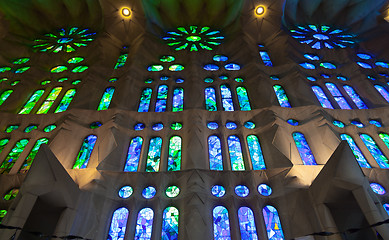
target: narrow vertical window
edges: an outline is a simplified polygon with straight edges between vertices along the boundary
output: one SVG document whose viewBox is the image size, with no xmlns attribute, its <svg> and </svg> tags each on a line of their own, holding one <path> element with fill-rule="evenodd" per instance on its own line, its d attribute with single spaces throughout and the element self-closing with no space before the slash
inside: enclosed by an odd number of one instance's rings
<svg viewBox="0 0 389 240">
<path fill-rule="evenodd" d="M 370 164 L 368 163 L 363 154 L 359 148 L 354 141 L 352 137 L 346 134 L 342 134 L 340 135 L 342 140 L 346 140 L 348 143 L 357 161 L 361 168 L 362 167 L 367 168 L 371 168 Z"/>
<path fill-rule="evenodd" d="M 48 139 L 46 138 L 42 138 L 38 140 L 37 141 L 33 147 L 27 158 L 25 160 L 20 170 L 19 169 L 19 173 L 23 173 L 27 172 L 30 168 L 35 157 L 42 144 L 46 144 L 48 143 Z"/>
<path fill-rule="evenodd" d="M 208 139 L 209 156 L 210 166 L 210 170 L 219 170 L 219 171 L 223 170 L 222 154 L 221 147 L 221 142 L 218 136 L 210 136 Z"/>
<path fill-rule="evenodd" d="M 146 166 L 146 172 L 157 172 L 159 171 L 161 156 L 162 140 L 160 137 L 156 137 L 151 139 L 150 138 L 150 142 L 148 154 Z"/>
<path fill-rule="evenodd" d="M 76 89 L 69 89 L 65 94 L 57 108 L 54 113 L 58 113 L 66 111 L 68 108 L 76 93 Z"/>
<path fill-rule="evenodd" d="M 148 112 L 149 110 L 151 98 L 152 93 L 152 89 L 151 88 L 147 88 L 142 91 L 142 92 L 139 105 L 138 112 Z"/>
<path fill-rule="evenodd" d="M 268 240 L 283 240 L 284 238 L 283 229 L 282 231 L 281 223 L 278 212 L 273 206 L 268 205 L 264 207 L 262 211 L 266 227 L 267 234 L 268 236 Z"/>
<path fill-rule="evenodd" d="M 181 137 L 177 136 L 174 136 L 170 138 L 169 148 L 168 167 L 167 171 L 177 171 L 181 170 L 181 158 L 182 152 L 181 154 L 182 145 L 182 141 Z"/>
<path fill-rule="evenodd" d="M 19 111 L 19 114 L 29 114 L 33 109 L 36 104 L 44 93 L 44 90 L 37 90 L 30 98 L 26 103 L 23 108 Z"/>
<path fill-rule="evenodd" d="M 264 50 L 264 46 L 262 45 L 258 45 L 260 49 L 259 53 L 262 60 L 266 67 L 267 66 L 272 67 L 273 65 L 271 61 L 270 57 L 267 51 Z"/>
<path fill-rule="evenodd" d="M 291 108 L 291 106 L 289 102 L 289 100 L 287 96 L 285 91 L 282 86 L 278 85 L 274 85 L 273 88 L 276 94 L 278 100 L 281 107 L 284 107 Z"/>
<path fill-rule="evenodd" d="M 251 109 L 251 108 L 248 95 L 246 88 L 240 86 L 236 88 L 238 99 L 241 111 L 250 111 Z"/>
<path fill-rule="evenodd" d="M 376 89 L 382 96 L 388 103 L 389 101 L 389 95 L 388 91 L 382 86 L 380 85 L 376 85 L 374 86 Z"/>
<path fill-rule="evenodd" d="M 162 230 L 161 239 L 164 240 L 169 240 L 178 239 L 178 235 L 179 217 L 179 212 L 177 208 L 173 207 L 167 207 L 163 212 L 163 217 Z"/>
<path fill-rule="evenodd" d="M 81 148 L 74 164 L 73 169 L 83 169 L 87 167 L 89 160 L 95 145 L 97 138 L 98 137 L 94 135 L 90 135 L 86 137 L 83 142 Z"/>
<path fill-rule="evenodd" d="M 165 112 L 166 110 L 168 94 L 168 86 L 166 85 L 160 85 L 158 88 L 157 99 L 156 101 L 155 112 Z"/>
<path fill-rule="evenodd" d="M 151 238 L 152 232 L 152 228 L 154 213 L 152 209 L 150 208 L 145 208 L 140 211 L 138 215 L 135 233 L 135 238 L 133 239 L 140 240 L 150 240 Z"/>
<path fill-rule="evenodd" d="M 120 68 L 124 66 L 127 60 L 128 56 L 128 55 L 126 52 L 125 54 L 121 54 L 119 57 L 115 66 L 114 69 L 116 69 Z"/>
<path fill-rule="evenodd" d="M 335 84 L 331 83 L 327 83 L 325 84 L 328 89 L 334 98 L 336 102 L 337 102 L 341 109 L 351 109 L 351 108 L 344 97 L 343 96 L 339 90 L 336 86 Z"/>
<path fill-rule="evenodd" d="M 389 161 L 387 158 L 381 151 L 372 137 L 366 134 L 360 134 L 360 136 L 362 140 L 380 167 L 381 168 L 389 168 Z"/>
<path fill-rule="evenodd" d="M 316 86 L 312 86 L 312 89 L 321 105 L 323 108 L 334 109 L 331 103 L 327 97 L 324 92 L 321 88 L 322 87 Z"/>
<path fill-rule="evenodd" d="M 231 162 L 231 166 L 233 171 L 244 171 L 245 169 L 243 157 L 240 140 L 237 136 L 233 135 L 228 137 L 228 141 L 229 153 Z"/>
<path fill-rule="evenodd" d="M 113 213 L 109 232 L 108 237 L 109 240 L 123 240 L 125 236 L 126 228 L 128 219 L 129 211 L 124 207 L 118 209 Z"/>
<path fill-rule="evenodd" d="M 56 99 L 62 90 L 62 87 L 56 87 L 51 91 L 46 99 L 42 104 L 40 108 L 38 109 L 37 114 L 46 114 L 50 109 Z"/>
<path fill-rule="evenodd" d="M 102 110 L 107 110 L 111 102 L 115 89 L 114 87 L 107 87 L 104 92 L 101 100 L 97 110 L 99 111 Z"/>
<path fill-rule="evenodd" d="M 124 172 L 135 172 L 138 170 L 138 166 L 141 152 L 143 141 L 143 140 L 140 136 L 133 138 L 130 142 L 130 144 L 128 150 L 127 158 L 126 163 L 124 168 Z"/>
<path fill-rule="evenodd" d="M 223 110 L 226 111 L 234 111 L 233 101 L 232 98 L 232 94 L 230 88 L 226 85 L 224 84 L 220 86 L 222 101 Z"/>
<path fill-rule="evenodd" d="M 343 87 L 352 100 L 358 108 L 359 109 L 368 109 L 368 108 L 365 103 L 364 103 L 360 97 L 352 87 L 347 85 L 344 85 Z"/>
<path fill-rule="evenodd" d="M 8 143 L 9 141 L 9 139 L 5 138 L 3 139 L 1 139 L 0 142 L 0 154 Z"/>
<path fill-rule="evenodd" d="M 385 133 L 380 133 L 379 136 L 381 139 L 385 144 L 389 149 L 389 135 Z"/>
<path fill-rule="evenodd" d="M 12 168 L 27 145 L 29 141 L 28 139 L 22 139 L 18 141 L 5 159 L 0 167 L 0 174 L 9 173 Z"/>
<path fill-rule="evenodd" d="M 225 207 L 221 206 L 216 206 L 213 210 L 213 218 L 214 236 L 214 240 L 231 240 L 230 227 L 228 211 Z"/>
<path fill-rule="evenodd" d="M 2 105 L 13 92 L 13 90 L 5 90 L 0 96 L 0 106 Z"/>
<path fill-rule="evenodd" d="M 210 87 L 209 87 L 205 89 L 205 98 L 206 110 L 211 111 L 217 111 L 216 97 L 215 90 L 214 88 Z"/>
<path fill-rule="evenodd" d="M 247 207 L 240 207 L 238 211 L 239 224 L 240 226 L 241 239 L 254 240 L 258 240 L 258 238 L 255 224 L 254 215 L 251 209 Z"/>
<path fill-rule="evenodd" d="M 173 97 L 172 112 L 178 112 L 183 111 L 184 101 L 184 92 L 183 88 L 175 88 L 173 93 Z"/>
<path fill-rule="evenodd" d="M 292 135 L 299 153 L 304 165 L 317 165 L 313 154 L 303 134 L 298 132 L 294 132 Z"/>
<path fill-rule="evenodd" d="M 259 141 L 257 136 L 253 135 L 248 135 L 247 138 L 248 145 L 251 159 L 253 168 L 253 170 L 261 170 L 266 169 L 265 163 L 263 155 Z"/>
</svg>

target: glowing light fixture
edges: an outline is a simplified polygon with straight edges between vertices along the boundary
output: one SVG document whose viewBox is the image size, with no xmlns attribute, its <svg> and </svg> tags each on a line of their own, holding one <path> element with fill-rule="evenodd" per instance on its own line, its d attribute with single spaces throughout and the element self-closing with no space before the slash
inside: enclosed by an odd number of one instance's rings
<svg viewBox="0 0 389 240">
<path fill-rule="evenodd" d="M 258 6 L 255 10 L 255 14 L 259 16 L 263 15 L 265 11 L 265 8 L 262 6 Z"/>
<path fill-rule="evenodd" d="M 125 7 L 121 9 L 121 14 L 125 17 L 127 18 L 131 16 L 131 10 L 129 8 Z"/>
</svg>

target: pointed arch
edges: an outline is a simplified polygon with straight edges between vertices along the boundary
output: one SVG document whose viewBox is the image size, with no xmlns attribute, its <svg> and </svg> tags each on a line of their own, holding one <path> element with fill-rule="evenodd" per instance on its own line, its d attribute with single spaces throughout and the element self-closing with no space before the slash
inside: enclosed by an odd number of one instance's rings
<svg viewBox="0 0 389 240">
<path fill-rule="evenodd" d="M 209 87 L 205 89 L 205 100 L 206 110 L 211 111 L 217 111 L 216 96 L 215 89 L 211 87 Z"/>
<path fill-rule="evenodd" d="M 228 141 L 229 155 L 230 155 L 231 167 L 233 171 L 243 171 L 245 170 L 245 166 L 242 152 L 241 143 L 239 137 L 235 135 L 231 135 L 233 136 L 229 136 L 227 140 Z"/>
<path fill-rule="evenodd" d="M 162 138 L 158 137 L 157 137 L 150 139 L 148 154 L 146 165 L 146 172 L 159 172 L 161 156 L 162 144 Z"/>
<path fill-rule="evenodd" d="M 172 108 L 172 112 L 179 112 L 183 111 L 184 107 L 184 92 L 183 88 L 175 88 L 173 92 L 173 99 Z"/>
<path fill-rule="evenodd" d="M 250 111 L 251 109 L 251 108 L 247 91 L 245 87 L 241 86 L 240 86 L 236 88 L 238 99 L 239 104 L 241 112 L 242 111 Z"/>
<path fill-rule="evenodd" d="M 222 102 L 223 110 L 226 111 L 234 111 L 234 105 L 233 103 L 231 90 L 229 86 L 225 84 L 222 84 L 220 87 Z"/>
<path fill-rule="evenodd" d="M 46 138 L 42 138 L 38 140 L 37 140 L 35 144 L 27 157 L 24 162 L 19 171 L 19 173 L 23 173 L 27 172 L 30 168 L 36 155 L 40 148 L 42 144 L 47 144 L 49 140 Z"/>
<path fill-rule="evenodd" d="M 63 112 L 67 110 L 74 97 L 76 93 L 76 89 L 69 89 L 65 94 L 57 108 L 54 113 L 58 113 Z"/>
<path fill-rule="evenodd" d="M 257 136 L 253 135 L 249 135 L 248 137 L 247 135 L 247 141 L 250 155 L 253 168 L 253 170 L 262 170 L 266 169 L 265 161 L 263 155 L 261 147 Z"/>
<path fill-rule="evenodd" d="M 380 167 L 385 169 L 389 168 L 389 161 L 388 159 L 382 152 L 372 137 L 366 134 L 360 134 L 360 137 L 368 149 L 369 151 Z"/>
<path fill-rule="evenodd" d="M 52 90 L 49 94 L 46 99 L 42 104 L 40 108 L 38 109 L 37 114 L 44 114 L 48 113 L 48 112 L 62 90 L 62 87 L 56 87 L 52 89 Z"/>
<path fill-rule="evenodd" d="M 36 104 L 42 96 L 43 95 L 45 91 L 43 90 L 38 90 L 33 93 L 33 94 L 25 104 L 22 109 L 17 113 L 20 114 L 28 114 L 32 111 Z"/>
</svg>

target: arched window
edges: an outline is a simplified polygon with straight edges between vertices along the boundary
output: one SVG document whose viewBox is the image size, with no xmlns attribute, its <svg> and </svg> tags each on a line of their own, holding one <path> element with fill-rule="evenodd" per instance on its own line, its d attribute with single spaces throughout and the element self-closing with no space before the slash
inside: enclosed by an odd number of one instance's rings
<svg viewBox="0 0 389 240">
<path fill-rule="evenodd" d="M 226 111 L 234 111 L 234 107 L 232 98 L 232 94 L 229 86 L 224 84 L 220 86 L 222 102 L 223 110 Z"/>
<path fill-rule="evenodd" d="M 240 224 L 241 239 L 259 240 L 258 239 L 255 223 L 254 216 L 254 215 L 251 209 L 247 207 L 242 207 L 238 209 L 239 226 Z"/>
<path fill-rule="evenodd" d="M 128 219 L 129 211 L 124 207 L 118 209 L 113 213 L 109 232 L 108 237 L 109 240 L 123 240 L 125 236 L 126 228 Z"/>
<path fill-rule="evenodd" d="M 173 92 L 173 97 L 172 112 L 178 112 L 183 111 L 184 101 L 184 92 L 183 88 L 175 88 Z"/>
<path fill-rule="evenodd" d="M 19 111 L 19 114 L 29 114 L 33 109 L 36 104 L 44 93 L 46 91 L 42 90 L 38 90 L 34 92 L 34 93 L 26 103 L 23 108 Z"/>
<path fill-rule="evenodd" d="M 259 45 L 258 45 L 260 49 L 259 53 L 262 60 L 266 67 L 267 66 L 272 67 L 273 65 L 271 61 L 270 57 L 267 51 L 265 51 L 265 49 L 263 45 L 261 44 Z"/>
<path fill-rule="evenodd" d="M 173 207 L 167 207 L 163 212 L 163 217 L 162 230 L 161 239 L 164 240 L 178 239 L 178 235 L 179 217 L 179 212 L 177 208 Z"/>
<path fill-rule="evenodd" d="M 101 100 L 97 110 L 99 111 L 102 110 L 107 110 L 111 102 L 115 89 L 115 87 L 107 87 L 104 92 Z"/>
<path fill-rule="evenodd" d="M 342 140 L 346 140 L 348 143 L 357 161 L 361 168 L 362 167 L 367 168 L 371 168 L 370 164 L 367 161 L 361 151 L 358 147 L 354 141 L 352 137 L 346 134 L 342 134 L 340 135 Z"/>
<path fill-rule="evenodd" d="M 305 166 L 306 165 L 317 165 L 313 154 L 303 134 L 299 132 L 294 132 L 292 135 L 301 158 Z"/>
<path fill-rule="evenodd" d="M 251 108 L 248 95 L 246 88 L 240 86 L 236 88 L 238 99 L 241 112 L 242 111 L 250 111 L 251 109 Z"/>
<path fill-rule="evenodd" d="M 351 108 L 344 97 L 343 96 L 339 90 L 336 86 L 335 84 L 331 83 L 327 83 L 325 84 L 328 89 L 341 109 L 351 109 Z"/>
<path fill-rule="evenodd" d="M 62 90 L 62 87 L 55 87 L 57 88 L 53 88 L 46 99 L 42 104 L 40 108 L 38 109 L 37 114 L 46 114 L 50 109 L 56 99 Z"/>
<path fill-rule="evenodd" d="M 233 135 L 228 137 L 228 145 L 230 158 L 231 162 L 231 166 L 233 171 L 244 171 L 245 169 L 245 167 L 243 157 L 240 140 L 237 136 Z"/>
<path fill-rule="evenodd" d="M 221 142 L 218 136 L 210 136 L 208 139 L 209 158 L 210 164 L 210 170 L 217 170 L 222 171 L 223 169 L 222 153 L 221 148 Z"/>
<path fill-rule="evenodd" d="M 360 137 L 372 155 L 380 167 L 381 168 L 389 168 L 389 161 L 387 158 L 381 151 L 372 137 L 366 134 L 360 134 Z"/>
<path fill-rule="evenodd" d="M 1 139 L 0 142 L 0 154 L 8 143 L 9 141 L 9 139 L 5 138 L 3 139 Z"/>
<path fill-rule="evenodd" d="M 170 138 L 169 149 L 168 166 L 167 170 L 170 171 L 177 171 L 181 170 L 181 165 L 182 145 L 182 141 L 181 137 L 177 136 L 174 136 Z"/>
<path fill-rule="evenodd" d="M 216 206 L 213 210 L 213 218 L 214 236 L 214 240 L 226 240 L 231 239 L 230 228 L 229 218 L 228 211 L 225 207 L 221 206 Z"/>
<path fill-rule="evenodd" d="M 161 156 L 162 140 L 160 137 L 157 137 L 150 139 L 150 142 L 148 154 L 146 166 L 146 172 L 159 172 Z"/>
<path fill-rule="evenodd" d="M 36 155 L 42 144 L 46 144 L 48 143 L 48 139 L 46 138 L 42 138 L 38 140 L 37 141 L 33 147 L 27 158 L 25 160 L 19 171 L 19 173 L 23 173 L 27 172 L 30 168 L 33 161 Z"/>
<path fill-rule="evenodd" d="M 324 92 L 321 88 L 322 87 L 316 86 L 312 86 L 312 89 L 321 105 L 323 108 L 334 109 L 331 103 L 327 97 Z"/>
<path fill-rule="evenodd" d="M 129 54 L 125 53 L 120 55 L 114 68 L 115 69 L 116 69 L 120 68 L 124 66 L 127 60 L 128 56 L 128 55 Z"/>
<path fill-rule="evenodd" d="M 383 204 L 383 206 L 388 215 L 389 215 L 389 204 L 388 203 L 384 203 L 386 204 Z"/>
<path fill-rule="evenodd" d="M 268 205 L 264 207 L 262 211 L 266 227 L 267 234 L 268 236 L 268 240 L 283 240 L 284 238 L 283 229 L 282 231 L 281 223 L 278 212 L 277 211 L 273 206 Z"/>
<path fill-rule="evenodd" d="M 151 88 L 147 88 L 142 91 L 140 102 L 139 105 L 138 112 L 148 112 L 150 107 L 151 98 L 152 94 L 152 90 Z"/>
<path fill-rule="evenodd" d="M 76 93 L 76 89 L 69 89 L 65 94 L 60 103 L 55 111 L 55 113 L 58 113 L 66 111 L 68 108 Z"/>
<path fill-rule="evenodd" d="M 385 133 L 380 133 L 379 136 L 381 139 L 385 144 L 389 149 L 389 135 Z"/>
<path fill-rule="evenodd" d="M 143 141 L 143 140 L 140 136 L 133 138 L 130 142 L 130 144 L 128 150 L 127 158 L 126 163 L 124 168 L 124 172 L 135 172 L 138 170 L 138 166 L 141 152 Z"/>
<path fill-rule="evenodd" d="M 382 96 L 388 103 L 389 101 L 389 95 L 388 91 L 382 86 L 380 85 L 376 85 L 374 86 L 376 89 Z"/>
<path fill-rule="evenodd" d="M 12 168 L 27 145 L 29 141 L 28 139 L 22 139 L 18 141 L 5 159 L 0 167 L 0 174 L 9 173 Z"/>
<path fill-rule="evenodd" d="M 368 108 L 365 103 L 364 103 L 360 97 L 352 87 L 348 85 L 344 85 L 343 87 L 344 89 L 350 97 L 355 104 L 359 109 L 368 109 Z"/>
<path fill-rule="evenodd" d="M 216 97 L 215 90 L 214 88 L 210 87 L 209 87 L 205 89 L 205 98 L 206 110 L 211 111 L 217 111 Z"/>
<path fill-rule="evenodd" d="M 13 92 L 13 90 L 5 90 L 0 96 L 0 106 L 2 105 Z"/>
<path fill-rule="evenodd" d="M 273 88 L 276 94 L 278 100 L 281 107 L 286 107 L 291 108 L 291 106 L 289 102 L 289 100 L 287 96 L 285 91 L 282 86 L 278 85 L 274 85 Z"/>
<path fill-rule="evenodd" d="M 136 228 L 135 237 L 134 239 L 141 240 L 150 240 L 151 238 L 152 232 L 152 228 L 154 213 L 152 209 L 150 208 L 145 208 L 140 211 L 138 215 Z"/>
<path fill-rule="evenodd" d="M 155 112 L 165 112 L 166 110 L 167 103 L 168 91 L 168 86 L 166 85 L 160 85 L 158 88 L 157 99 L 156 101 Z"/>
<path fill-rule="evenodd" d="M 90 135 L 86 137 L 83 142 L 81 148 L 74 164 L 73 169 L 83 169 L 87 167 L 89 160 L 95 145 L 97 138 L 98 137 L 94 135 Z"/>
<path fill-rule="evenodd" d="M 253 135 L 249 135 L 248 137 L 247 135 L 247 140 L 250 154 L 253 170 L 261 170 L 266 169 L 266 167 L 263 155 L 259 141 L 257 136 Z"/>
</svg>

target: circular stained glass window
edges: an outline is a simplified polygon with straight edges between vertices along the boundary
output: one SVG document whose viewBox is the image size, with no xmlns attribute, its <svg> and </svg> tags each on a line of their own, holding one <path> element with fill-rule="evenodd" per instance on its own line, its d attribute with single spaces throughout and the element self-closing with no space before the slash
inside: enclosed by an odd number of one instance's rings
<svg viewBox="0 0 389 240">
<path fill-rule="evenodd" d="M 226 192 L 224 187 L 220 185 L 214 185 L 211 190 L 212 195 L 216 197 L 222 197 L 224 196 Z"/>
<path fill-rule="evenodd" d="M 288 119 L 287 121 L 290 125 L 294 126 L 298 126 L 299 124 L 299 122 L 297 120 L 293 119 Z"/>
<path fill-rule="evenodd" d="M 272 193 L 272 189 L 269 185 L 265 184 L 260 184 L 258 187 L 258 191 L 261 195 L 266 196 L 270 196 Z"/>
<path fill-rule="evenodd" d="M 204 81 L 206 83 L 213 83 L 214 81 L 214 79 L 210 78 L 205 78 Z"/>
<path fill-rule="evenodd" d="M 118 193 L 119 197 L 125 199 L 129 198 L 132 194 L 133 192 L 133 188 L 130 186 L 123 186 L 119 191 Z"/>
<path fill-rule="evenodd" d="M 237 128 L 237 124 L 233 122 L 227 122 L 226 124 L 226 128 L 230 130 L 233 130 Z"/>
<path fill-rule="evenodd" d="M 175 122 L 177 123 L 172 123 L 171 125 L 171 129 L 174 130 L 181 130 L 183 126 L 181 123 Z"/>
<path fill-rule="evenodd" d="M 154 187 L 150 186 L 148 187 L 146 187 L 142 192 L 142 196 L 147 199 L 150 199 L 154 197 L 156 193 L 156 189 Z"/>
<path fill-rule="evenodd" d="M 174 198 L 178 196 L 180 192 L 180 191 L 179 187 L 175 186 L 169 186 L 166 190 L 166 196 L 170 198 Z"/>
<path fill-rule="evenodd" d="M 333 125 L 334 125 L 340 128 L 344 128 L 345 126 L 343 122 L 336 120 L 333 121 Z"/>
<path fill-rule="evenodd" d="M 145 128 L 145 124 L 141 123 L 138 123 L 134 126 L 134 130 L 139 131 L 139 130 L 143 130 Z"/>
<path fill-rule="evenodd" d="M 235 187 L 235 191 L 236 195 L 238 195 L 240 197 L 247 197 L 249 195 L 249 191 L 248 187 L 247 187 L 243 185 L 239 185 Z"/>
<path fill-rule="evenodd" d="M 214 130 L 218 128 L 218 126 L 219 128 L 218 123 L 214 122 L 209 122 L 207 125 L 208 128 L 212 130 Z"/>
<path fill-rule="evenodd" d="M 384 188 L 384 187 L 377 183 L 371 183 L 370 186 L 374 193 L 375 192 L 376 194 L 383 195 L 386 193 L 386 192 Z"/>
<path fill-rule="evenodd" d="M 101 125 L 102 127 L 102 123 L 97 121 L 98 122 L 94 122 L 90 124 L 90 128 L 92 129 L 96 129 L 100 127 Z"/>
<path fill-rule="evenodd" d="M 164 127 L 162 123 L 155 123 L 157 124 L 153 125 L 152 129 L 155 131 L 159 131 L 163 129 L 163 127 Z"/>
<path fill-rule="evenodd" d="M 233 63 L 229 63 L 231 64 L 226 64 L 225 67 L 226 70 L 229 71 L 236 71 L 241 69 L 240 65 Z"/>
</svg>

